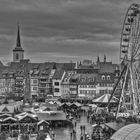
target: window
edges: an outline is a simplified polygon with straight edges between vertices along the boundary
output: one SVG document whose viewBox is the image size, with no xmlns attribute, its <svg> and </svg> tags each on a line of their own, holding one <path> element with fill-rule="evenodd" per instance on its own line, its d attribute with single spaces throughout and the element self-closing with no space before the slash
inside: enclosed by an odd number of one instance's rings
<svg viewBox="0 0 140 140">
<path fill-rule="evenodd" d="M 59 82 L 55 82 L 54 84 L 55 86 L 59 86 Z"/>
<path fill-rule="evenodd" d="M 107 90 L 100 90 L 100 94 L 106 94 L 107 92 Z"/>
<path fill-rule="evenodd" d="M 102 80 L 105 80 L 105 75 L 102 75 Z"/>
<path fill-rule="evenodd" d="M 84 82 L 86 80 L 83 78 L 82 77 L 81 82 Z"/>
<path fill-rule="evenodd" d="M 59 92 L 59 88 L 55 88 L 55 92 Z"/>
<path fill-rule="evenodd" d="M 85 94 L 85 91 L 84 90 L 80 90 L 80 94 Z"/>
<path fill-rule="evenodd" d="M 49 84 L 46 84 L 46 87 L 49 88 Z"/>
<path fill-rule="evenodd" d="M 12 73 L 11 75 L 10 73 L 9 77 L 13 77 Z"/>
<path fill-rule="evenodd" d="M 41 94 L 45 93 L 45 91 L 46 90 L 42 89 L 40 91 Z"/>
<path fill-rule="evenodd" d="M 120 76 L 119 75 L 116 71 L 116 76 Z"/>
<path fill-rule="evenodd" d="M 40 82 L 46 82 L 48 80 L 44 79 L 40 79 Z"/>
<path fill-rule="evenodd" d="M 32 82 L 33 84 L 37 84 L 38 83 L 36 79 L 33 79 Z"/>
<path fill-rule="evenodd" d="M 20 59 L 19 58 L 19 55 L 17 53 L 16 55 L 16 60 Z"/>
<path fill-rule="evenodd" d="M 33 87 L 33 89 L 35 92 L 38 88 L 37 87 Z"/>
<path fill-rule="evenodd" d="M 110 80 L 110 76 L 108 74 L 107 79 L 108 80 Z"/>
<path fill-rule="evenodd" d="M 88 79 L 89 82 L 93 82 L 95 80 L 91 78 Z"/>
<path fill-rule="evenodd" d="M 92 85 L 92 88 L 96 88 L 96 85 Z"/>
<path fill-rule="evenodd" d="M 41 83 L 40 86 L 40 87 L 44 87 L 45 89 L 46 85 L 45 83 Z"/>
</svg>

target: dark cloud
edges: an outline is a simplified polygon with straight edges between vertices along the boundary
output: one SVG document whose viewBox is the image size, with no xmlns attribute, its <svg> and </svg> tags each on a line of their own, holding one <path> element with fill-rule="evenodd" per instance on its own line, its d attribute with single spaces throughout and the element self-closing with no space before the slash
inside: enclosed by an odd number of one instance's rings
<svg viewBox="0 0 140 140">
<path fill-rule="evenodd" d="M 97 56 L 97 54 L 104 55 L 104 52 L 111 57 L 112 56 L 114 61 L 119 59 L 119 44 L 122 25 L 125 14 L 127 8 L 132 2 L 132 0 L 82 0 L 9 0 L 1 0 L 0 9 L 0 44 L 1 48 L 0 55 L 7 50 L 12 50 L 15 45 L 16 37 L 16 30 L 17 22 L 20 22 L 22 38 L 22 45 L 25 49 L 27 57 L 31 58 L 37 61 L 45 60 L 45 55 L 47 59 L 48 56 L 52 59 L 60 56 L 60 59 L 64 59 L 65 56 L 68 59 L 72 59 L 74 55 L 75 57 L 82 58 L 82 56 Z M 43 53 L 44 59 L 39 56 Z M 9 52 L 7 52 L 7 56 L 9 56 Z M 44 54 L 49 54 L 47 56 Z"/>
</svg>

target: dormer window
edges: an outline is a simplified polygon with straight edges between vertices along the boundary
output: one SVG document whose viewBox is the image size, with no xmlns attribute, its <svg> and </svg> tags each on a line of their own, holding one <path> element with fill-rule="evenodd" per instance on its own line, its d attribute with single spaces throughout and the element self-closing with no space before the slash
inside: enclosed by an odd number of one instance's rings
<svg viewBox="0 0 140 140">
<path fill-rule="evenodd" d="M 108 80 L 110 80 L 110 76 L 108 74 L 107 79 Z"/>
<path fill-rule="evenodd" d="M 3 77 L 6 77 L 5 73 L 4 75 L 3 73 Z"/>
<path fill-rule="evenodd" d="M 102 75 L 102 80 L 105 80 L 105 75 Z"/>
<path fill-rule="evenodd" d="M 13 77 L 12 73 L 11 75 L 10 73 L 9 77 Z"/>
</svg>

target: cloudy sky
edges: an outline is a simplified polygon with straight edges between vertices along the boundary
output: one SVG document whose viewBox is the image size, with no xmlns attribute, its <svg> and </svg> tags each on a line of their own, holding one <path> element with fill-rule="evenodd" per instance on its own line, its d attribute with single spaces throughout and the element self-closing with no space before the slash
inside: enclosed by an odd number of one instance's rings
<svg viewBox="0 0 140 140">
<path fill-rule="evenodd" d="M 57 62 L 74 60 L 72 61 L 83 59 L 91 59 L 95 61 L 98 54 L 102 60 L 105 53 L 109 61 L 119 62 L 119 45 L 122 25 L 125 14 L 127 9 L 130 4 L 140 2 L 139 0 L 0 0 L 0 59 L 5 63 L 12 61 L 12 49 L 15 47 L 16 43 L 17 23 L 20 22 L 21 34 L 21 42 L 24 49 L 26 58 L 28 58 L 33 62 L 57 61 Z"/>
</svg>

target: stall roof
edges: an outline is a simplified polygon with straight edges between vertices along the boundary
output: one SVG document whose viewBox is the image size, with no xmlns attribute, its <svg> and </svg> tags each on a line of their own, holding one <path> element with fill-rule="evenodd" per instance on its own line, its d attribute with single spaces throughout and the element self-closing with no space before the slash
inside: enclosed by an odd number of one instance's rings
<svg viewBox="0 0 140 140">
<path fill-rule="evenodd" d="M 118 130 L 116 133 L 115 132 L 111 138 L 113 140 L 140 140 L 140 124 L 129 124 L 131 125 L 127 125 Z"/>
<path fill-rule="evenodd" d="M 26 117 L 27 117 L 27 116 L 32 118 L 35 119 L 36 119 L 37 115 L 24 112 L 15 116 L 20 120 L 21 120 Z"/>
<path fill-rule="evenodd" d="M 81 104 L 77 102 L 75 103 L 74 103 L 77 107 L 81 107 Z"/>
<path fill-rule="evenodd" d="M 35 120 L 37 119 L 32 115 L 27 114 L 23 116 L 20 116 L 18 117 L 19 121 L 25 119 L 23 118 L 29 117 Z"/>
<path fill-rule="evenodd" d="M 106 126 L 114 130 L 115 131 L 116 131 L 123 127 L 124 125 L 124 123 L 111 122 L 107 123 L 105 123 Z"/>
<path fill-rule="evenodd" d="M 109 94 L 105 94 L 103 95 L 98 98 L 93 100 L 94 103 L 108 103 L 109 100 L 111 95 Z M 114 95 L 110 102 L 112 103 L 113 102 L 117 102 L 118 100 Z"/>
<path fill-rule="evenodd" d="M 39 125 L 43 123 L 43 122 L 47 124 L 48 125 L 50 125 L 49 122 L 48 122 L 44 120 L 40 120 L 37 124 Z"/>
<path fill-rule="evenodd" d="M 66 120 L 66 114 L 62 111 L 41 111 L 43 112 L 38 112 L 37 115 L 39 120 L 53 121 L 52 120 L 54 121 L 55 120 Z"/>
<path fill-rule="evenodd" d="M 12 120 L 16 122 L 17 120 L 18 119 L 11 117 L 9 117 L 2 120 L 3 121 Z"/>
</svg>

